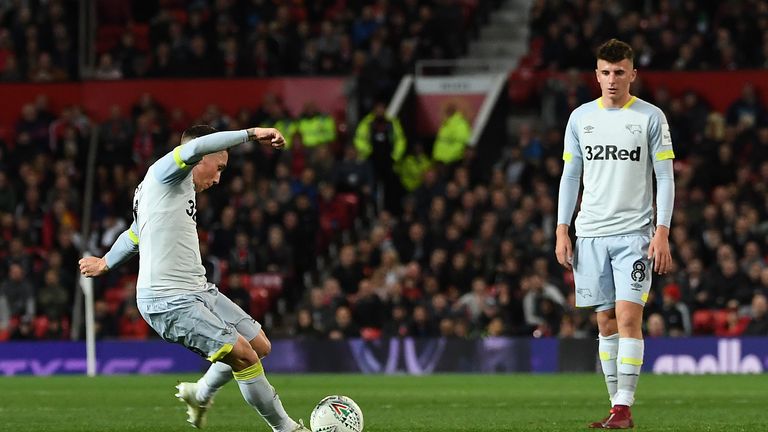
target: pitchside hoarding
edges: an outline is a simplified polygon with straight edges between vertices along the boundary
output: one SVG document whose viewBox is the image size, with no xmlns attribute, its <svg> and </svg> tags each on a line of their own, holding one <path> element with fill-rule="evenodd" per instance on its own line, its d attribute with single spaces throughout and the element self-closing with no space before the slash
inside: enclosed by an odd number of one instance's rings
<svg viewBox="0 0 768 432">
<path fill-rule="evenodd" d="M 596 356 L 596 341 L 581 339 L 576 340 L 499 338 L 489 338 L 478 340 L 394 338 L 374 341 L 274 340 L 271 354 L 265 361 L 265 367 L 272 373 L 309 373 L 330 372 L 349 373 L 410 374 L 414 375 L 457 372 L 495 373 L 530 372 L 537 373 L 595 371 L 599 368 Z M 682 338 L 678 339 L 647 339 L 643 371 L 656 373 L 691 374 L 720 373 L 762 373 L 768 366 L 768 338 L 721 339 L 717 338 Z M 199 372 L 207 368 L 207 361 L 180 346 L 156 340 L 145 342 L 98 342 L 97 347 L 97 370 L 99 374 L 145 374 Z M 0 342 L 0 376 L 29 375 L 84 374 L 86 369 L 85 344 L 80 342 Z"/>
</svg>

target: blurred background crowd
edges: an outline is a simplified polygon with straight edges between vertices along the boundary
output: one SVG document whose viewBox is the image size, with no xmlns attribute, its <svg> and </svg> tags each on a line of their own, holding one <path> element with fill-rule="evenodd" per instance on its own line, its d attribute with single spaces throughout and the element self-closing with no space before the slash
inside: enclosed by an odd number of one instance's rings
<svg viewBox="0 0 768 432">
<path fill-rule="evenodd" d="M 0 143 L 0 339 L 68 339 L 77 288 L 77 262 L 83 249 L 101 256 L 131 221 L 130 197 L 151 163 L 177 145 L 183 129 L 203 122 L 224 131 L 257 125 L 279 127 L 290 143 L 282 152 L 247 144 L 234 149 L 220 185 L 197 197 L 197 220 L 208 279 L 265 325 L 271 335 L 309 338 L 448 337 L 525 336 L 575 338 L 596 337 L 597 328 L 591 311 L 574 308 L 573 276 L 558 266 L 553 253 L 564 126 L 571 109 L 598 96 L 584 75 L 574 73 L 552 79 L 537 92 L 537 102 L 521 109 L 535 113 L 537 121 L 523 122 L 508 141 L 499 142 L 503 155 L 490 172 L 478 172 L 471 147 L 452 158 L 439 152 L 439 141 L 424 141 L 395 133 L 388 144 L 397 150 L 384 156 L 366 131 L 379 120 L 398 130 L 397 120 L 385 116 L 381 103 L 418 59 L 453 58 L 463 54 L 485 13 L 481 2 L 449 0 L 312 1 L 226 0 L 185 2 L 168 0 L 156 2 L 100 1 L 96 78 L 348 75 L 361 78 L 372 97 L 361 120 L 351 125 L 309 102 L 299 116 L 291 116 L 279 97 L 270 94 L 235 112 L 224 112 L 213 104 L 200 113 L 162 105 L 147 93 L 128 106 L 115 105 L 108 120 L 97 123 L 78 105 L 53 112 L 44 93 L 21 108 L 18 121 Z M 675 266 L 665 277 L 656 276 L 644 315 L 648 337 L 695 335 L 768 335 L 768 117 L 759 92 L 747 82 L 726 111 L 713 110 L 695 91 L 675 96 L 661 86 L 649 92 L 642 84 L 642 70 L 765 68 L 768 51 L 768 2 L 618 1 L 542 1 L 534 1 L 530 19 L 531 48 L 526 61 L 544 70 L 593 69 L 590 48 L 614 35 L 632 43 L 640 76 L 633 92 L 666 112 L 675 144 L 676 206 L 670 238 Z M 0 80 L 39 82 L 77 79 L 75 12 L 70 1 L 0 2 Z M 99 338 L 156 338 L 135 309 L 136 260 L 98 280 L 96 308 Z M 98 131 L 95 193 L 91 215 L 81 215 L 88 141 Z M 88 239 L 79 235 L 84 216 L 90 220 L 92 233 Z M 453 126 L 445 132 L 466 138 L 465 126 Z"/>
</svg>

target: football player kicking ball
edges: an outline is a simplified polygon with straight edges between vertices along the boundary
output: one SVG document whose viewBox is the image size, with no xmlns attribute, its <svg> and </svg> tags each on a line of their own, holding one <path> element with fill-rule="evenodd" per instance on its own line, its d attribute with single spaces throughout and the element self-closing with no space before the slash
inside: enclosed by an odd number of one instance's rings
<svg viewBox="0 0 768 432">
<path fill-rule="evenodd" d="M 181 344 L 211 361 L 212 365 L 196 383 L 180 383 L 177 396 L 188 405 L 189 422 L 197 428 L 204 426 L 206 412 L 216 391 L 234 376 L 244 398 L 264 419 L 275 432 L 309 431 L 287 415 L 277 394 L 266 378 L 260 359 L 270 353 L 271 345 L 260 325 L 206 280 L 200 254 L 196 224 L 196 194 L 218 183 L 228 161 L 227 149 L 248 141 L 254 141 L 280 148 L 286 142 L 280 132 L 272 128 L 253 128 L 239 131 L 219 132 L 208 126 L 192 126 L 184 132 L 180 145 L 153 164 L 136 190 L 133 201 L 133 224 L 119 237 L 104 258 L 88 257 L 80 260 L 80 272 L 87 277 L 98 276 L 126 261 L 138 252 L 140 257 L 137 287 L 137 305 L 143 317 L 160 336 L 167 341 Z"/>
<path fill-rule="evenodd" d="M 573 269 L 576 289 L 576 305 L 580 307 L 595 306 L 599 331 L 599 355 L 612 405 L 609 416 L 589 425 L 593 428 L 624 429 L 634 427 L 631 411 L 644 354 L 642 327 L 643 308 L 651 286 L 651 267 L 659 274 L 665 274 L 672 266 L 668 238 L 674 200 L 673 151 L 667 119 L 661 110 L 629 93 L 630 85 L 637 75 L 633 65 L 633 50 L 625 43 L 612 38 L 598 48 L 596 76 L 601 88 L 601 98 L 574 109 L 568 122 L 564 139 L 564 168 L 560 184 L 556 236 L 556 257 L 566 269 Z M 583 171 L 584 186 L 581 207 L 576 220 L 577 241 L 573 250 L 568 232 L 577 200 Z M 653 173 L 657 180 L 656 223 L 654 228 L 653 199 Z"/>
</svg>

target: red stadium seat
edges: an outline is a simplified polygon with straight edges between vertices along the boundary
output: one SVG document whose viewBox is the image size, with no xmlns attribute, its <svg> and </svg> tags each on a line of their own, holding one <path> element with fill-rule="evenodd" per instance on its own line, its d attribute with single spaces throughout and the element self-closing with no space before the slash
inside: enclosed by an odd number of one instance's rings
<svg viewBox="0 0 768 432">
<path fill-rule="evenodd" d="M 692 321 L 693 329 L 693 333 L 699 335 L 704 335 L 713 334 L 715 327 L 714 325 L 715 321 L 713 311 L 708 309 L 702 309 L 694 312 Z"/>
</svg>

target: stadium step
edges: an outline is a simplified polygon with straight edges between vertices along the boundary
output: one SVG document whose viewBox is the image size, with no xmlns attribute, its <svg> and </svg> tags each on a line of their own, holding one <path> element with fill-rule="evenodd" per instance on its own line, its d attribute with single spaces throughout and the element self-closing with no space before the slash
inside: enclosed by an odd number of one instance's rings
<svg viewBox="0 0 768 432">
<path fill-rule="evenodd" d="M 533 0 L 505 0 L 499 8 L 491 13 L 489 22 L 480 29 L 478 40 L 470 42 L 468 58 L 480 58 L 503 62 L 512 71 L 519 63 L 520 59 L 529 52 L 529 36 L 528 21 Z"/>
<path fill-rule="evenodd" d="M 525 54 L 528 50 L 527 37 L 526 39 L 513 41 L 486 41 L 484 40 L 471 42 L 469 52 L 473 58 L 489 58 L 517 60 Z"/>
<path fill-rule="evenodd" d="M 492 23 L 480 30 L 480 39 L 484 41 L 493 40 L 513 41 L 523 39 L 527 39 L 528 35 L 528 28 L 524 25 L 510 26 L 506 24 L 496 23 Z"/>
</svg>

